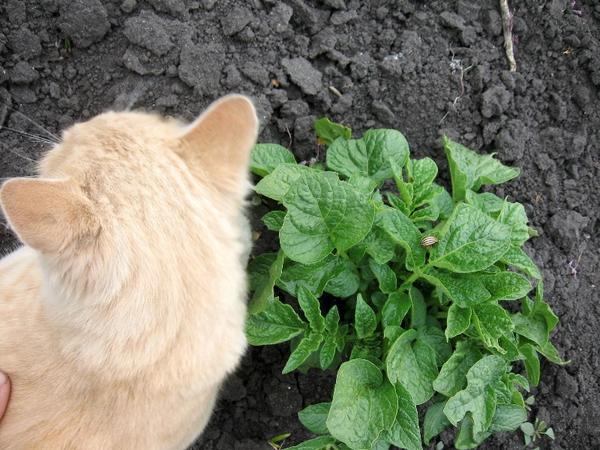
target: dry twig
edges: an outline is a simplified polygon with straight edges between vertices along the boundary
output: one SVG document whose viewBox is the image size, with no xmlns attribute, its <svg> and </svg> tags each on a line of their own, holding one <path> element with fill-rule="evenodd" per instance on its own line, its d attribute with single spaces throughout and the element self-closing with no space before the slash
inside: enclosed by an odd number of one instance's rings
<svg viewBox="0 0 600 450">
<path fill-rule="evenodd" d="M 513 24 L 513 15 L 510 10 L 508 4 L 508 0 L 500 0 L 500 8 L 502 19 L 502 23 L 504 38 L 504 45 L 507 59 L 508 59 L 510 71 L 514 73 L 517 69 L 517 67 L 514 55 L 513 42 L 512 32 Z"/>
</svg>

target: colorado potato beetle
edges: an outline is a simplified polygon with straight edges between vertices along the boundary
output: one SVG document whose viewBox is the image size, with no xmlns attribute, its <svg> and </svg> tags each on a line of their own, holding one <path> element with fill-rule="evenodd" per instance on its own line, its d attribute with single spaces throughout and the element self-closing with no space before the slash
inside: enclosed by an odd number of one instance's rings
<svg viewBox="0 0 600 450">
<path fill-rule="evenodd" d="M 439 239 L 435 236 L 431 235 L 429 236 L 425 236 L 421 239 L 420 243 L 422 247 L 427 248 L 429 248 L 438 243 Z"/>
</svg>

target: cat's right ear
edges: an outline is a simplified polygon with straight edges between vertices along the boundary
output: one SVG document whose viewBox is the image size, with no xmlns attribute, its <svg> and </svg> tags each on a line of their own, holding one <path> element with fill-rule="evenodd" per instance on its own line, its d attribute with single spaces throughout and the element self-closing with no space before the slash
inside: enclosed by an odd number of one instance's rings
<svg viewBox="0 0 600 450">
<path fill-rule="evenodd" d="M 96 234 L 100 227 L 99 220 L 93 215 L 90 201 L 67 180 L 24 178 L 16 178 L 5 182 L 0 191 L 0 202 L 5 216 L 10 226 L 24 244 L 46 253 L 59 251 L 65 245 L 74 239 Z"/>
<path fill-rule="evenodd" d="M 250 152 L 256 142 L 259 124 L 255 108 L 249 98 L 241 95 L 228 95 L 211 104 L 203 114 L 185 129 L 183 133 L 179 138 L 179 147 L 178 152 L 193 172 L 208 180 L 229 198 L 240 201 L 246 194 L 250 186 L 248 181 Z"/>
</svg>

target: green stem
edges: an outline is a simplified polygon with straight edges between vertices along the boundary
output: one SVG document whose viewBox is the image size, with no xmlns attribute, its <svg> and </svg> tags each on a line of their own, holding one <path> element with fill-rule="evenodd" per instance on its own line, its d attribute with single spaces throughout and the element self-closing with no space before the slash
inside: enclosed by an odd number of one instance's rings
<svg viewBox="0 0 600 450">
<path fill-rule="evenodd" d="M 416 280 L 420 278 L 422 274 L 421 274 L 420 270 L 416 269 L 414 273 L 408 278 L 405 280 L 401 287 L 402 288 L 408 289 Z"/>
</svg>

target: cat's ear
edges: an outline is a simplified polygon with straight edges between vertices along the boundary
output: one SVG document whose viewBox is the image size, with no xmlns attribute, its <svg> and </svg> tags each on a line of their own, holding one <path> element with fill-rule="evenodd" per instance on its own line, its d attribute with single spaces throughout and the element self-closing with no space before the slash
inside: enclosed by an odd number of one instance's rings
<svg viewBox="0 0 600 450">
<path fill-rule="evenodd" d="M 186 128 L 180 139 L 178 147 L 178 153 L 187 164 L 191 171 L 202 178 L 206 177 L 220 190 L 236 199 L 242 199 L 246 194 L 249 186 L 248 181 L 248 172 L 250 152 L 256 141 L 259 123 L 255 109 L 251 101 L 247 97 L 239 95 L 229 95 L 211 104 L 203 114 Z"/>
<path fill-rule="evenodd" d="M 0 191 L 0 200 L 4 214 L 10 225 L 23 243 L 42 252 L 57 252 L 66 244 L 74 239 L 96 234 L 99 229 L 99 222 L 92 212 L 90 201 L 67 180 L 24 178 L 15 178 L 5 182 Z"/>
</svg>

